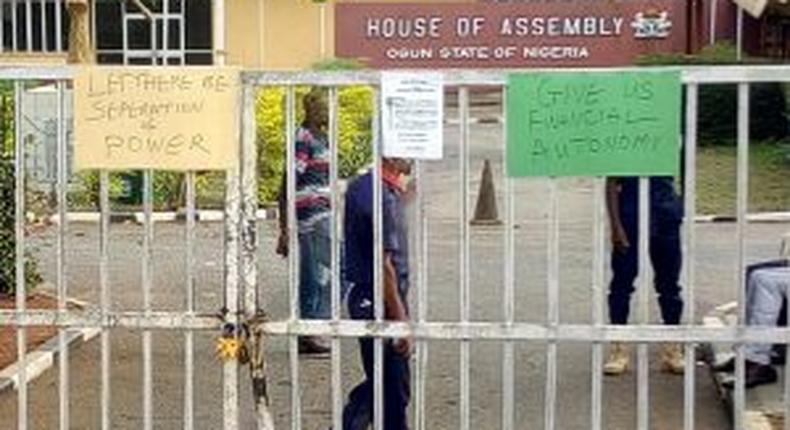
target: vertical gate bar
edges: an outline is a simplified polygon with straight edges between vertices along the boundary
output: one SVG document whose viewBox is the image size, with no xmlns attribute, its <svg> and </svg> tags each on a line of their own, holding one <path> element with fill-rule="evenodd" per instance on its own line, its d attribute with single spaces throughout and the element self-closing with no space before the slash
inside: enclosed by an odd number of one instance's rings
<svg viewBox="0 0 790 430">
<path fill-rule="evenodd" d="M 696 212 L 696 165 L 697 131 L 698 84 L 688 84 L 686 90 L 686 120 L 685 143 L 685 168 L 683 192 L 686 217 L 685 233 L 684 259 L 685 285 L 686 321 L 688 325 L 694 325 L 696 312 L 694 291 L 695 279 L 694 257 L 695 253 L 694 235 L 695 231 L 694 220 Z M 693 430 L 695 426 L 695 393 L 696 389 L 695 374 L 695 364 L 696 346 L 690 343 L 685 345 L 684 402 L 684 430 Z"/>
<path fill-rule="evenodd" d="M 241 180 L 242 214 L 241 243 L 241 278 L 244 290 L 244 310 L 245 322 L 258 317 L 259 301 L 257 288 L 258 268 L 257 256 L 258 248 L 258 229 L 257 216 L 258 202 L 257 165 L 258 155 L 256 141 L 255 100 L 257 87 L 251 82 L 243 82 L 240 112 L 241 110 Z M 262 359 L 265 350 L 262 334 L 259 343 L 252 342 L 249 347 L 256 348 L 248 351 L 250 360 L 250 379 L 253 392 L 254 414 L 257 430 L 273 430 L 273 424 L 266 393 L 258 390 L 256 381 L 265 382 L 265 363 Z M 257 336 L 255 327 L 247 326 L 248 335 L 252 340 Z"/>
<path fill-rule="evenodd" d="M 592 320 L 595 327 L 601 328 L 604 323 L 604 256 L 606 248 L 604 220 L 605 220 L 606 178 L 594 178 L 593 205 L 593 241 L 592 296 Z M 591 430 L 601 430 L 602 426 L 603 384 L 603 345 L 599 341 L 592 344 L 591 371 L 592 375 L 591 390 Z"/>
<path fill-rule="evenodd" d="M 224 221 L 225 281 L 225 289 L 224 308 L 226 323 L 239 324 L 239 279 L 238 262 L 241 201 L 240 170 L 239 164 L 234 164 L 226 173 L 226 188 Z M 223 430 L 235 430 L 239 423 L 239 363 L 235 360 L 227 360 L 223 366 Z M 224 48 L 224 35 L 223 31 L 216 31 L 213 36 L 215 50 Z M 224 16 L 223 2 L 217 1 L 214 5 L 213 12 L 223 12 L 215 15 L 212 22 L 216 22 L 216 16 Z M 226 56 L 214 54 L 214 63 L 221 66 L 225 65 Z M 124 32 L 127 32 L 127 20 L 124 20 Z M 123 41 L 127 44 L 127 39 L 124 35 Z M 124 1 L 121 7 L 125 7 Z"/>
<path fill-rule="evenodd" d="M 100 256 L 99 265 L 100 287 L 100 306 L 103 319 L 106 318 L 110 306 L 109 283 L 109 221 L 110 217 L 109 198 L 109 175 L 108 171 L 103 170 L 99 172 L 100 178 Z M 101 398 L 100 402 L 101 416 L 101 430 L 110 430 L 111 426 L 109 410 L 110 396 L 110 330 L 102 327 L 101 336 Z"/>
<path fill-rule="evenodd" d="M 241 201 L 240 166 L 237 161 L 231 168 L 226 171 L 226 187 L 224 220 L 225 284 L 224 310 L 226 323 L 237 326 L 239 322 L 240 275 L 239 270 L 239 256 Z M 239 414 L 239 396 L 238 392 L 239 378 L 239 363 L 235 360 L 227 360 L 223 366 L 223 430 L 233 430 L 238 428 Z M 235 138 L 241 139 L 238 133 Z M 240 158 L 240 150 L 236 159 Z"/>
<path fill-rule="evenodd" d="M 749 92 L 750 88 L 748 83 L 743 82 L 738 84 L 737 169 L 737 225 L 736 229 L 738 254 L 736 283 L 737 295 L 737 307 L 738 323 L 740 327 L 746 324 L 746 310 L 745 306 L 746 294 L 745 288 L 746 248 L 745 237 L 747 226 L 748 199 L 749 127 Z M 744 382 L 745 374 L 744 352 L 743 343 L 736 346 L 736 373 L 734 407 L 734 426 L 736 430 L 742 429 L 744 425 L 743 416 L 745 404 L 745 386 Z"/>
<path fill-rule="evenodd" d="M 56 260 L 56 276 L 58 311 L 66 312 L 66 298 L 68 289 L 65 263 L 65 238 L 68 232 L 67 227 L 67 202 L 66 189 L 68 180 L 67 175 L 67 155 L 65 131 L 65 110 L 64 81 L 57 81 L 57 93 L 56 150 L 57 164 L 57 201 L 59 218 Z M 69 429 L 69 379 L 68 366 L 69 358 L 64 329 L 59 329 L 58 333 L 59 365 L 59 429 L 64 430 Z"/>
<path fill-rule="evenodd" d="M 41 51 L 44 52 L 48 51 L 46 32 L 46 0 L 40 0 L 40 25 L 41 47 Z"/>
<path fill-rule="evenodd" d="M 460 168 L 461 172 L 460 195 L 460 233 L 461 237 L 460 258 L 460 315 L 462 324 L 469 322 L 470 312 L 470 299 L 469 276 L 470 254 L 469 200 L 469 94 L 468 87 L 460 87 L 458 95 L 459 99 L 460 129 Z M 470 344 L 468 340 L 462 340 L 460 347 L 460 407 L 461 411 L 460 424 L 461 430 L 470 430 Z"/>
<path fill-rule="evenodd" d="M 508 175 L 504 165 L 507 159 L 507 87 L 503 86 L 501 91 L 502 103 L 502 156 L 503 160 L 502 177 L 504 188 L 505 229 L 504 254 L 505 258 L 504 269 L 503 313 L 506 324 L 510 325 L 515 322 L 515 248 L 514 225 L 515 203 L 513 189 L 513 181 Z M 514 405 L 515 393 L 515 366 L 514 345 L 513 341 L 504 341 L 503 346 L 503 365 L 502 374 L 503 382 L 502 429 L 507 430 L 514 430 L 515 409 Z"/>
<path fill-rule="evenodd" d="M 383 236 L 382 232 L 383 224 L 382 216 L 381 145 L 380 111 L 381 99 L 380 88 L 374 88 L 374 102 L 372 115 L 373 127 L 373 146 L 372 151 L 374 162 L 374 166 L 372 178 L 373 184 L 373 204 L 374 282 L 374 308 L 375 320 L 380 323 L 384 318 L 383 281 Z M 383 359 L 383 343 L 381 338 L 375 338 L 374 344 L 374 430 L 384 430 Z"/>
<path fill-rule="evenodd" d="M 300 318 L 299 305 L 299 293 L 298 288 L 300 281 L 300 274 L 297 266 L 299 259 L 298 234 L 295 199 L 296 193 L 295 162 L 295 101 L 296 95 L 294 86 L 287 86 L 286 91 L 286 169 L 288 204 L 287 215 L 288 221 L 289 256 L 288 260 L 289 278 L 290 320 L 295 321 Z M 292 336 L 289 340 L 289 350 L 291 381 L 291 430 L 301 430 L 301 410 L 298 341 L 298 336 Z"/>
<path fill-rule="evenodd" d="M 26 184 L 25 177 L 25 151 L 23 141 L 22 125 L 23 93 L 23 81 L 14 81 L 15 99 L 14 127 L 15 133 L 15 258 L 16 308 L 18 312 L 24 312 L 26 308 L 25 247 L 25 188 Z M 27 332 L 25 327 L 17 326 L 17 344 L 19 369 L 17 375 L 18 397 L 18 430 L 26 430 L 28 421 L 27 380 L 27 362 L 26 339 Z"/>
<path fill-rule="evenodd" d="M 33 51 L 33 33 L 32 10 L 32 0 L 25 0 L 25 21 L 26 49 L 29 53 Z"/>
<path fill-rule="evenodd" d="M 63 46 L 62 35 L 62 16 L 63 10 L 62 5 L 65 0 L 55 0 L 55 47 L 56 45 L 55 51 L 60 52 L 64 50 Z M 91 41 L 95 44 L 95 38 Z M 90 2 L 93 4 L 96 2 Z M 95 16 L 94 19 L 95 22 Z"/>
<path fill-rule="evenodd" d="M 340 310 L 342 302 L 340 287 L 340 224 L 340 204 L 338 178 L 338 110 L 337 87 L 329 87 L 328 111 L 329 115 L 329 144 L 331 156 L 330 165 L 331 211 L 331 287 L 331 317 L 334 322 L 339 321 L 341 314 Z M 341 368 L 341 343 L 339 338 L 333 337 L 331 343 L 331 382 L 332 416 L 333 428 L 342 429 L 342 412 L 343 402 Z"/>
<path fill-rule="evenodd" d="M 194 171 L 190 171 L 185 174 L 186 186 L 186 230 L 185 234 L 186 258 L 186 312 L 192 315 L 195 311 L 195 282 L 193 270 L 195 269 L 194 255 L 196 204 L 196 196 L 195 183 L 196 175 Z M 194 334 L 193 330 L 186 330 L 185 335 L 185 370 L 184 393 L 184 430 L 190 430 L 194 429 Z"/>
<path fill-rule="evenodd" d="M 12 40 L 12 52 L 17 52 L 19 44 L 17 30 L 18 32 L 18 0 L 12 0 L 11 6 L 12 10 L 11 28 L 12 32 L 11 36 Z"/>
<path fill-rule="evenodd" d="M 150 314 L 151 310 L 152 259 L 151 259 L 153 235 L 152 208 L 153 192 L 153 170 L 143 170 L 143 198 L 144 220 L 144 232 L 142 250 L 142 292 L 143 310 L 145 314 Z M 150 330 L 144 330 L 142 334 L 143 360 L 143 426 L 144 430 L 153 430 L 152 413 L 152 393 L 153 389 L 152 362 L 152 339 Z"/>
<path fill-rule="evenodd" d="M 417 288 L 417 321 L 419 325 L 426 322 L 428 300 L 427 300 L 429 252 L 428 243 L 428 222 L 425 213 L 424 184 L 424 164 L 418 160 L 415 164 L 415 175 L 416 191 L 418 200 L 416 209 L 417 247 L 420 257 L 416 262 L 418 268 L 416 282 Z M 425 404 L 426 396 L 425 391 L 427 375 L 427 366 L 428 344 L 425 340 L 418 340 L 416 346 L 415 397 L 415 426 L 417 430 L 426 430 L 426 421 Z"/>
<path fill-rule="evenodd" d="M 242 208 L 241 249 L 241 279 L 244 297 L 244 311 L 248 317 L 254 317 L 257 307 L 257 293 L 256 289 L 257 275 L 257 222 L 256 213 L 258 204 L 257 199 L 257 162 L 255 108 L 255 87 L 250 83 L 244 83 L 242 88 L 241 125 L 242 130 L 241 147 L 241 202 Z"/>
<path fill-rule="evenodd" d="M 639 280 L 638 284 L 639 292 L 639 322 L 641 326 L 649 323 L 649 275 L 648 260 L 650 222 L 650 202 L 649 195 L 650 179 L 646 177 L 639 177 L 639 196 L 638 200 L 639 214 L 639 235 L 638 248 L 639 252 L 638 259 L 639 269 L 638 274 Z M 638 362 L 637 367 L 638 371 L 637 384 L 637 429 L 642 430 L 648 430 L 650 418 L 649 403 L 649 368 L 648 345 L 642 342 L 637 348 Z"/>
<path fill-rule="evenodd" d="M 554 329 L 559 323 L 559 226 L 558 199 L 558 180 L 552 177 L 549 181 L 549 215 L 548 264 L 547 305 L 546 324 Z M 549 430 L 556 429 L 557 368 L 557 343 L 553 341 L 547 345 L 546 358 L 546 382 L 544 404 L 544 429 Z"/>
</svg>

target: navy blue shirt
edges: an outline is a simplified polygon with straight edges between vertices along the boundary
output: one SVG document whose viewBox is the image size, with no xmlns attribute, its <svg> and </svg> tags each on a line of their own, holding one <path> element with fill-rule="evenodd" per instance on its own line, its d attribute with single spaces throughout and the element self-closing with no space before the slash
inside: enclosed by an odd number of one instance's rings
<svg viewBox="0 0 790 430">
<path fill-rule="evenodd" d="M 650 208 L 651 224 L 658 223 L 677 222 L 681 222 L 684 215 L 682 200 L 676 191 L 673 177 L 651 177 L 649 181 Z M 621 216 L 632 216 L 636 217 L 638 213 L 639 180 L 635 177 L 617 178 L 617 180 L 621 187 L 619 200 L 620 204 Z"/>
<path fill-rule="evenodd" d="M 345 238 L 345 272 L 348 281 L 354 284 L 354 289 L 362 289 L 361 293 L 368 298 L 372 298 L 374 278 L 373 273 L 373 194 L 372 171 L 352 180 L 348 187 L 345 198 L 344 232 Z M 390 255 L 398 280 L 398 288 L 404 302 L 408 291 L 409 268 L 408 251 L 408 236 L 402 200 L 395 188 L 384 182 L 382 186 L 382 239 L 384 251 Z"/>
</svg>

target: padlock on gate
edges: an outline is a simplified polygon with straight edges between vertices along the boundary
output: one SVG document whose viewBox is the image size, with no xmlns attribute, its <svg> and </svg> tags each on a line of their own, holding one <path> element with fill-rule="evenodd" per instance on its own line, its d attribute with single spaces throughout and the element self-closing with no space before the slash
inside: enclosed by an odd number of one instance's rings
<svg viewBox="0 0 790 430">
<path fill-rule="evenodd" d="M 246 344 L 247 340 L 247 330 L 241 325 L 236 325 L 228 323 L 223 326 L 223 332 L 221 336 L 217 338 L 217 343 L 215 349 L 219 359 L 226 362 L 232 360 L 236 360 L 241 364 L 246 364 L 249 360 L 249 352 Z"/>
</svg>

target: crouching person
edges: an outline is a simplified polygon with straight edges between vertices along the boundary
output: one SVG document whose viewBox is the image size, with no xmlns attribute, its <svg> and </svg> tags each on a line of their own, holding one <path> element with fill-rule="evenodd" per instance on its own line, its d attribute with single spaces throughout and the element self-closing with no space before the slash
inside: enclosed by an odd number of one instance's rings
<svg viewBox="0 0 790 430">
<path fill-rule="evenodd" d="M 747 282 L 746 323 L 750 326 L 776 326 L 780 318 L 783 307 L 783 302 L 790 292 L 790 261 L 785 259 L 756 264 L 747 268 Z M 778 378 L 777 372 L 772 366 L 773 344 L 748 344 L 744 347 L 745 355 L 745 379 L 744 384 L 746 388 L 752 388 L 759 385 L 774 383 Z M 713 367 L 716 371 L 733 372 L 735 368 L 735 359 L 734 358 Z M 728 381 L 724 384 L 730 387 L 734 386 L 734 381 Z"/>
<path fill-rule="evenodd" d="M 400 159 L 383 159 L 381 172 L 382 188 L 381 214 L 382 218 L 383 266 L 383 295 L 385 318 L 392 321 L 409 321 L 407 298 L 409 283 L 409 267 L 407 233 L 404 212 L 404 195 L 403 176 L 410 174 L 410 162 Z M 374 254 L 373 173 L 370 171 L 350 182 L 346 195 L 344 224 L 345 240 L 346 273 L 347 279 L 353 286 L 348 299 L 349 314 L 353 320 L 374 320 Z M 412 349 L 412 339 L 398 339 L 384 340 L 383 353 L 384 429 L 389 430 L 408 430 L 407 409 L 410 399 L 410 374 L 409 359 Z M 365 379 L 352 390 L 343 413 L 343 430 L 365 430 L 373 422 L 374 402 L 374 339 L 361 337 L 359 344 Z"/>
</svg>

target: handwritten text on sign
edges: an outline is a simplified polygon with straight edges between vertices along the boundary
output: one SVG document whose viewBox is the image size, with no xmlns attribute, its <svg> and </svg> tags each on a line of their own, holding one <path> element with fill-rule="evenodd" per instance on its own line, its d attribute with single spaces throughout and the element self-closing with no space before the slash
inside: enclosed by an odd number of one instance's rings
<svg viewBox="0 0 790 430">
<path fill-rule="evenodd" d="M 237 155 L 236 134 L 237 125 L 238 73 L 232 69 L 139 68 L 97 68 L 83 68 L 75 79 L 75 160 L 77 169 L 126 169 L 221 170 L 231 168 Z"/>
<path fill-rule="evenodd" d="M 515 74 L 510 76 L 508 83 L 508 119 L 507 168 L 510 176 L 633 176 L 676 175 L 679 168 L 680 105 L 681 89 L 679 74 L 675 72 L 639 72 L 635 73 L 613 72 L 609 73 L 593 73 Z"/>
</svg>

